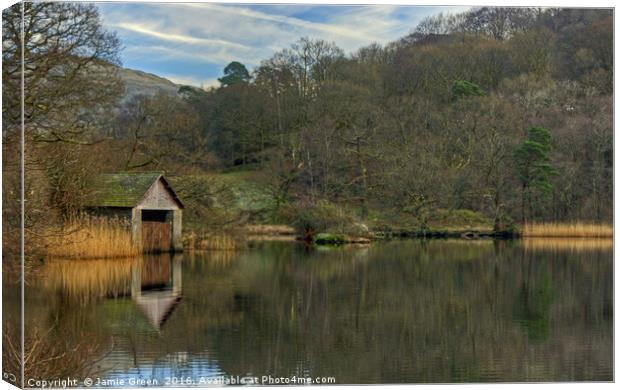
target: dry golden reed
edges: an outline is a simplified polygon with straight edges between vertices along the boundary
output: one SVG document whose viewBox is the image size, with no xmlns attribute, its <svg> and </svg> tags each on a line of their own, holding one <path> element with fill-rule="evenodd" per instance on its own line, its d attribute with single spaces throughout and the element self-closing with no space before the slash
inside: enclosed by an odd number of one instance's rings
<svg viewBox="0 0 620 390">
<path fill-rule="evenodd" d="M 232 251 L 246 248 L 246 241 L 242 238 L 231 234 L 223 233 L 209 233 L 201 235 L 197 235 L 196 233 L 191 233 L 186 240 L 186 248 L 190 250 L 213 250 Z"/>
<path fill-rule="evenodd" d="M 613 240 L 610 238 L 588 238 L 578 237 L 570 238 L 548 237 L 526 237 L 522 240 L 525 250 L 532 251 L 544 250 L 557 251 L 572 251 L 576 252 L 581 251 L 596 251 L 613 250 Z"/>
<path fill-rule="evenodd" d="M 112 258 L 133 257 L 140 256 L 142 249 L 139 244 L 133 242 L 130 229 L 127 222 L 120 219 L 90 216 L 85 214 L 82 214 L 69 218 L 59 232 L 47 234 L 47 255 L 52 257 L 69 258 Z"/>
<path fill-rule="evenodd" d="M 275 225 L 257 224 L 252 225 L 246 225 L 243 229 L 244 233 L 254 236 L 293 236 L 297 233 L 293 227 L 286 225 Z"/>
<path fill-rule="evenodd" d="M 523 237 L 547 237 L 570 238 L 582 237 L 585 238 L 613 238 L 613 226 L 604 224 L 600 224 L 579 222 L 574 222 L 572 223 L 533 223 L 524 225 L 522 231 Z"/>
</svg>

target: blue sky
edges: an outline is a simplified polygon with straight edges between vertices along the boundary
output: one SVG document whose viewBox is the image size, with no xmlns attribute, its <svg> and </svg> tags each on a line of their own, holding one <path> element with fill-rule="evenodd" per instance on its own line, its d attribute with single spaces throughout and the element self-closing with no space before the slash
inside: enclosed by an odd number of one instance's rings
<svg viewBox="0 0 620 390">
<path fill-rule="evenodd" d="M 278 50 L 288 47 L 299 38 L 306 36 L 332 41 L 349 53 L 374 42 L 385 44 L 408 33 L 424 17 L 432 14 L 463 11 L 468 7 L 432 7 L 393 5 L 312 5 L 298 4 L 286 5 L 193 3 L 99 3 L 99 7 L 106 27 L 117 32 L 123 43 L 124 48 L 121 54 L 123 66 L 156 74 L 167 78 L 177 83 L 204 86 L 218 85 L 217 78 L 221 76 L 223 68 L 231 61 L 241 61 L 251 70 Z"/>
</svg>

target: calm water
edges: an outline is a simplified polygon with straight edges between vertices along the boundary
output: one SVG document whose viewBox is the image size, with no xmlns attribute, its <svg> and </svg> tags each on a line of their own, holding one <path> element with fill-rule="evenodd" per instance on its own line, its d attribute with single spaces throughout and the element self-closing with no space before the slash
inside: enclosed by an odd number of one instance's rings
<svg viewBox="0 0 620 390">
<path fill-rule="evenodd" d="M 334 377 L 336 383 L 396 383 L 518 381 L 608 381 L 613 379 L 613 264 L 611 243 L 568 243 L 543 241 L 539 243 L 435 240 L 380 243 L 361 248 L 311 249 L 295 243 L 264 243 L 242 252 L 211 252 L 146 258 L 141 260 L 47 261 L 40 272 L 39 281 L 27 288 L 27 323 L 49 332 L 46 339 L 58 350 L 76 350 L 80 358 L 67 361 L 65 369 L 82 378 L 87 374 L 107 381 L 105 385 L 136 384 L 136 379 L 153 380 L 159 385 L 204 384 L 219 377 Z"/>
</svg>

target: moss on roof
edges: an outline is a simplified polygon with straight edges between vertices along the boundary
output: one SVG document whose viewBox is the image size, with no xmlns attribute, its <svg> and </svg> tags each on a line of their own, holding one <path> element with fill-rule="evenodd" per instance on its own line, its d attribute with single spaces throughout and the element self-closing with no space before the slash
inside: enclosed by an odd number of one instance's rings
<svg viewBox="0 0 620 390">
<path fill-rule="evenodd" d="M 148 172 L 144 173 L 134 173 L 104 174 L 100 175 L 93 180 L 92 193 L 87 202 L 86 206 L 107 207 L 135 207 L 151 186 L 162 174 L 159 172 Z"/>
</svg>

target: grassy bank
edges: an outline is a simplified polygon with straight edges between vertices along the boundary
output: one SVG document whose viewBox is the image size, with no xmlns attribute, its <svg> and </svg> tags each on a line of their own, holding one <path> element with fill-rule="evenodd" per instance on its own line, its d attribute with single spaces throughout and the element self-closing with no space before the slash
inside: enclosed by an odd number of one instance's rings
<svg viewBox="0 0 620 390">
<path fill-rule="evenodd" d="M 573 222 L 571 223 L 532 223 L 524 225 L 521 233 L 523 237 L 544 237 L 567 238 L 613 238 L 613 226 L 605 224 L 600 224 L 580 222 Z"/>
<path fill-rule="evenodd" d="M 445 209 L 428 207 L 415 212 L 408 212 L 400 208 L 371 205 L 365 214 L 355 204 L 333 202 L 326 199 L 290 199 L 276 207 L 269 186 L 252 171 L 231 172 L 207 174 L 174 178 L 179 193 L 189 206 L 184 215 L 184 228 L 186 232 L 198 232 L 188 243 L 187 248 L 232 250 L 245 247 L 243 240 L 266 239 L 290 240 L 295 237 L 311 242 L 316 235 L 325 234 L 375 239 L 404 238 L 479 238 L 484 237 L 501 238 L 522 237 L 591 238 L 607 238 L 613 236 L 613 229 L 610 225 L 581 222 L 567 223 L 534 223 L 521 227 L 507 216 L 503 216 L 500 226 L 502 231 L 494 231 L 494 220 L 482 213 L 466 209 Z"/>
<path fill-rule="evenodd" d="M 102 218 L 85 215 L 78 215 L 68 219 L 59 231 L 49 231 L 46 235 L 46 252 L 48 256 L 59 258 L 116 258 L 135 257 L 141 254 L 142 248 L 132 240 L 131 232 L 128 226 L 128 222 L 123 220 Z"/>
</svg>

